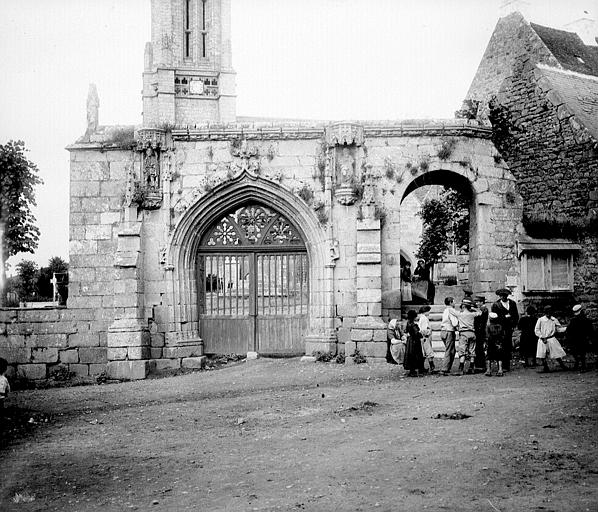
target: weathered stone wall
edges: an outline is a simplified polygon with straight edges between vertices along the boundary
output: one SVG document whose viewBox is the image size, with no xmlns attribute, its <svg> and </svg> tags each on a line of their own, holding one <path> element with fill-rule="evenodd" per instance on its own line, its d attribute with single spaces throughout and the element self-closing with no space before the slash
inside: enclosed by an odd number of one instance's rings
<svg viewBox="0 0 598 512">
<path fill-rule="evenodd" d="M 230 198 L 251 186 L 249 198 L 279 209 L 305 234 L 310 261 L 310 319 L 305 345 L 308 353 L 316 349 L 352 352 L 357 349 L 369 358 L 384 361 L 386 347 L 383 317 L 398 314 L 400 307 L 400 253 L 402 246 L 404 217 L 413 219 L 413 211 L 405 216 L 405 199 L 421 185 L 465 183 L 472 193 L 472 263 L 469 274 L 478 292 L 486 293 L 505 283 L 507 274 L 513 271 L 516 226 L 520 220 L 520 204 L 508 204 L 504 194 L 514 190 L 514 179 L 504 164 L 496 162 L 488 128 L 458 122 L 453 124 L 440 123 L 363 125 L 354 179 L 363 186 L 359 195 L 345 204 L 336 194 L 340 190 L 338 170 L 329 159 L 335 147 L 326 144 L 325 126 L 233 126 L 173 131 L 161 148 L 161 207 L 142 209 L 131 199 L 135 183 L 144 184 L 142 150 L 124 150 L 95 141 L 72 146 L 71 280 L 68 309 L 57 312 L 49 331 L 53 339 L 47 365 L 70 364 L 80 373 L 96 372 L 107 361 L 110 375 L 143 379 L 150 359 L 158 369 L 195 364 L 201 348 L 194 256 L 199 230 L 218 219 L 231 207 Z M 16 364 L 35 364 L 32 349 L 43 344 L 42 338 L 24 340 Z M 453 141 L 453 153 L 440 159 L 437 152 L 449 139 Z M 19 317 L 12 323 L 25 330 L 34 317 Z M 60 325 L 66 315 L 76 323 L 62 331 Z M 36 330 L 46 329 L 43 315 Z M 8 334 L 2 344 L 12 346 Z"/>
<path fill-rule="evenodd" d="M 106 333 L 101 330 L 104 321 L 101 317 L 101 310 L 87 308 L 73 309 L 58 308 L 56 309 L 0 309 L 0 356 L 6 359 L 10 366 L 9 376 L 16 376 L 30 380 L 47 379 L 55 369 L 65 368 L 76 375 L 84 377 L 102 374 L 106 368 Z"/>
<path fill-rule="evenodd" d="M 526 63 L 520 63 L 513 76 L 505 80 L 497 100 L 508 114 L 507 124 L 511 126 L 505 139 L 497 141 L 510 168 L 517 181 L 517 188 L 523 199 L 524 214 L 533 217 L 538 214 L 549 214 L 557 218 L 575 221 L 588 219 L 598 193 L 598 164 L 595 139 L 577 122 L 561 97 L 543 71 Z M 581 235 L 572 232 L 569 236 L 580 243 L 582 250 L 574 257 L 574 293 L 539 296 L 525 295 L 526 303 L 541 303 L 549 301 L 567 311 L 572 304 L 579 301 L 586 305 L 590 316 L 598 319 L 598 266 L 597 237 L 591 234 Z M 546 238 L 553 238 L 552 233 L 546 233 Z"/>
<path fill-rule="evenodd" d="M 498 22 L 489 42 L 466 96 L 466 100 L 480 101 L 479 117 L 487 118 L 489 99 L 498 92 L 504 79 L 511 75 L 513 66 L 517 58 L 524 54 L 535 63 L 540 62 L 553 65 L 558 65 L 557 61 L 542 41 L 519 12 L 515 12 L 502 18 Z"/>
</svg>

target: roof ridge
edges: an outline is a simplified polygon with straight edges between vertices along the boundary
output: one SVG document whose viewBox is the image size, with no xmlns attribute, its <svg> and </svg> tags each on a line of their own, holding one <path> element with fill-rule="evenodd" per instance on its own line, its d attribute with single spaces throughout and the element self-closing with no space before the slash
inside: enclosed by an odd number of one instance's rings
<svg viewBox="0 0 598 512">
<path fill-rule="evenodd" d="M 535 64 L 539 69 L 543 70 L 554 71 L 564 74 L 574 76 L 581 78 L 587 79 L 598 82 L 598 76 L 587 74 L 585 74 L 563 68 L 559 68 L 555 67 L 542 63 Z"/>
</svg>

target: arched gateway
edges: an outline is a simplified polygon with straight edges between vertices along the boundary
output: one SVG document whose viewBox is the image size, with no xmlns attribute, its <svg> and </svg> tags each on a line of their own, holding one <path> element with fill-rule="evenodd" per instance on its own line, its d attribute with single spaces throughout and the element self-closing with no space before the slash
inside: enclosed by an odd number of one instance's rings
<svg viewBox="0 0 598 512">
<path fill-rule="evenodd" d="M 229 211 L 210 227 L 200 242 L 197 264 L 200 331 L 206 353 L 243 353 L 254 351 L 264 354 L 304 354 L 303 337 L 308 326 L 309 296 L 309 266 L 306 247 L 298 229 L 283 215 L 259 203 L 253 202 Z"/>
</svg>

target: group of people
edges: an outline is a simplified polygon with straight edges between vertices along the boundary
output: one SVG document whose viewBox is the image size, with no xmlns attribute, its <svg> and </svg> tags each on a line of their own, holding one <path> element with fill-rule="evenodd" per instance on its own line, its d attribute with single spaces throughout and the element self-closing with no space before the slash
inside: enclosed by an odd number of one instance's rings
<svg viewBox="0 0 598 512">
<path fill-rule="evenodd" d="M 525 366 L 535 366 L 538 359 L 545 373 L 549 371 L 548 359 L 554 359 L 564 370 L 566 366 L 563 360 L 565 352 L 555 335 L 566 331 L 566 338 L 575 358 L 575 368 L 586 369 L 586 354 L 593 330 L 592 325 L 583 312 L 581 305 L 574 305 L 572 318 L 567 328 L 562 327 L 559 321 L 554 317 L 550 306 L 544 307 L 544 315 L 538 318 L 532 305 L 526 309 L 526 314 L 520 318 L 516 303 L 509 296 L 511 292 L 506 287 L 495 291 L 498 297 L 488 310 L 485 297 L 467 293 L 457 311 L 453 297 L 446 297 L 441 324 L 441 338 L 446 349 L 440 371 L 442 375 L 450 375 L 455 359 L 459 360 L 458 375 L 472 374 L 478 370 L 492 377 L 494 368 L 497 377 L 510 370 L 513 344 L 513 332 L 516 327 L 520 330 L 520 354 Z M 412 309 L 408 311 L 406 323 L 394 318 L 388 323 L 389 361 L 403 365 L 409 376 L 416 376 L 427 372 L 436 373 L 431 340 L 432 331 L 429 318 L 430 306 L 422 306 L 418 312 Z M 428 360 L 428 368 L 424 367 Z"/>
<path fill-rule="evenodd" d="M 430 304 L 434 302 L 435 291 L 435 287 L 431 277 L 430 268 L 426 264 L 424 260 L 420 259 L 412 273 L 410 262 L 405 262 L 402 267 L 400 276 L 401 278 L 401 298 L 403 303 L 418 301 Z"/>
</svg>

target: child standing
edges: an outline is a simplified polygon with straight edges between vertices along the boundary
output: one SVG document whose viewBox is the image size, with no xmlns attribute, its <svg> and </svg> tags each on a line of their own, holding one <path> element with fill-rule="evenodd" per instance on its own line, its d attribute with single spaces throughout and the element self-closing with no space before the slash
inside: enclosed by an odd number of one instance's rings
<svg viewBox="0 0 598 512">
<path fill-rule="evenodd" d="M 408 376 L 413 377 L 423 373 L 424 365 L 424 359 L 422 349 L 421 334 L 418 326 L 415 321 L 417 317 L 417 312 L 414 310 L 409 310 L 407 314 L 407 322 L 405 328 L 405 332 L 407 339 L 405 348 L 404 367 L 408 372 Z"/>
<path fill-rule="evenodd" d="M 430 374 L 435 371 L 434 356 L 434 352 L 432 347 L 431 338 L 432 331 L 428 315 L 431 310 L 431 306 L 422 306 L 419 310 L 418 326 L 422 336 L 422 349 L 424 358 L 428 360 Z"/>
<path fill-rule="evenodd" d="M 543 368 L 542 373 L 550 371 L 548 365 L 547 358 L 555 359 L 563 370 L 566 370 L 567 368 L 562 359 L 566 354 L 562 347 L 555 336 L 561 327 L 560 323 L 556 318 L 552 316 L 552 307 L 547 305 L 544 309 L 544 316 L 540 317 L 537 322 L 535 328 L 535 333 L 538 338 L 536 356 L 536 358 L 542 361 Z"/>
<path fill-rule="evenodd" d="M 518 327 L 520 331 L 520 344 L 519 346 L 520 356 L 523 360 L 524 367 L 532 366 L 532 367 L 536 366 L 536 360 L 535 358 L 537 346 L 537 338 L 535 334 L 535 327 L 537 320 L 536 309 L 531 305 L 526 308 L 526 314 L 521 317 L 518 324 Z"/>
<path fill-rule="evenodd" d="M 489 312 L 489 323 L 487 327 L 486 340 L 487 344 L 486 353 L 486 363 L 487 369 L 485 375 L 490 377 L 492 374 L 492 362 L 496 361 L 498 368 L 496 376 L 503 376 L 502 360 L 504 356 L 503 351 L 504 333 L 504 329 L 498 318 L 498 314 L 494 312 Z"/>
<path fill-rule="evenodd" d="M 4 417 L 4 412 L 5 402 L 8 395 L 10 391 L 10 386 L 5 374 L 8 368 L 8 364 L 6 359 L 0 357 L 0 417 Z"/>
</svg>

